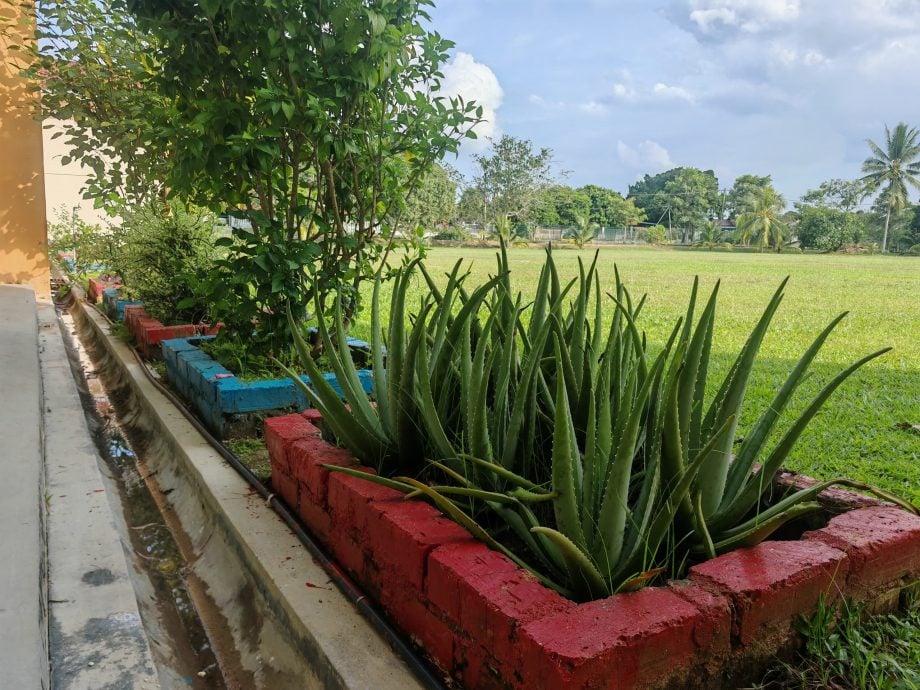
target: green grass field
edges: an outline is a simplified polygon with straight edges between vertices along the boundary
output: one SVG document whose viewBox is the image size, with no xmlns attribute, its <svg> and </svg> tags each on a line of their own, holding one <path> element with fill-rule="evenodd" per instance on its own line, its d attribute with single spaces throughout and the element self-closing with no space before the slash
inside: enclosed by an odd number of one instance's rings
<svg viewBox="0 0 920 690">
<path fill-rule="evenodd" d="M 704 296 L 721 279 L 717 325 L 713 346 L 715 369 L 711 384 L 714 389 L 724 375 L 778 284 L 787 274 L 791 277 L 784 300 L 764 344 L 745 406 L 741 431 L 758 417 L 801 354 L 829 321 L 843 310 L 851 313 L 830 338 L 813 367 L 814 376 L 803 385 L 785 419 L 796 413 L 838 370 L 864 355 L 890 345 L 894 350 L 858 372 L 837 391 L 800 440 L 789 462 L 790 468 L 820 478 L 845 476 L 873 483 L 920 503 L 920 434 L 895 428 L 900 423 L 920 424 L 920 260 L 899 257 L 731 253 L 626 247 L 602 248 L 599 263 L 603 289 L 613 288 L 615 263 L 634 298 L 648 292 L 648 301 L 639 323 L 653 344 L 662 344 L 677 318 L 684 314 L 694 275 L 699 275 Z M 473 274 L 468 284 L 477 283 L 495 270 L 495 250 L 474 248 L 433 248 L 425 262 L 432 274 L 441 277 L 459 258 L 467 261 Z M 534 291 L 544 254 L 541 248 L 515 248 L 509 251 L 513 284 L 526 296 Z M 589 262 L 594 252 L 565 249 L 554 253 L 562 277 L 575 276 L 579 257 Z M 364 310 L 353 334 L 367 337 L 369 310 Z"/>
</svg>

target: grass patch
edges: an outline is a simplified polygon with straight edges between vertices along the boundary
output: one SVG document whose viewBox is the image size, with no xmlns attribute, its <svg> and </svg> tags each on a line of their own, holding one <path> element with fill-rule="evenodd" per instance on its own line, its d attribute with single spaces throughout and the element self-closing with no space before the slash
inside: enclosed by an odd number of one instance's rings
<svg viewBox="0 0 920 690">
<path fill-rule="evenodd" d="M 828 322 L 843 310 L 851 312 L 827 342 L 813 366 L 814 375 L 800 387 L 786 414 L 789 419 L 800 412 L 834 372 L 865 354 L 890 345 L 895 350 L 860 370 L 836 392 L 802 437 L 787 463 L 792 469 L 819 478 L 847 476 L 891 490 L 916 502 L 920 501 L 920 435 L 897 427 L 899 423 L 920 424 L 920 310 L 912 296 L 920 293 L 920 261 L 904 257 L 829 255 L 694 252 L 647 248 L 617 247 L 601 249 L 599 264 L 603 290 L 613 289 L 615 263 L 635 298 L 646 291 L 650 297 L 639 323 L 654 344 L 663 342 L 675 321 L 685 311 L 694 275 L 700 276 L 702 294 L 706 294 L 718 278 L 722 280 L 713 356 L 713 381 L 721 381 L 773 292 L 785 275 L 791 276 L 785 298 L 761 350 L 748 393 L 745 418 L 741 420 L 741 436 L 770 401 L 794 363 Z M 463 248 L 431 248 L 425 265 L 438 281 L 458 259 L 464 259 L 472 269 L 471 284 L 477 284 L 495 271 L 495 249 Z M 516 288 L 532 295 L 543 260 L 542 248 L 512 248 L 509 253 L 513 281 Z M 556 261 L 562 279 L 576 276 L 578 257 L 590 262 L 594 250 L 557 252 Z M 351 334 L 366 341 L 370 334 L 368 307 L 358 317 Z M 427 288 L 420 279 L 410 304 L 411 309 Z M 380 302 L 388 305 L 389 293 L 385 289 Z M 368 287 L 364 305 L 371 301 Z M 614 310 L 605 309 L 608 320 Z"/>
<path fill-rule="evenodd" d="M 227 447 L 261 482 L 265 483 L 271 478 L 271 462 L 267 447 L 262 439 L 249 437 L 229 440 L 225 442 Z"/>
<path fill-rule="evenodd" d="M 862 607 L 845 604 L 837 617 L 837 607 L 821 603 L 815 616 L 802 622 L 800 628 L 805 640 L 805 648 L 793 664 L 781 664 L 771 670 L 757 688 L 764 690 L 784 688 L 851 688 L 861 690 L 903 690 L 920 688 L 920 608 L 915 600 L 902 615 L 884 615 L 866 618 Z"/>
</svg>

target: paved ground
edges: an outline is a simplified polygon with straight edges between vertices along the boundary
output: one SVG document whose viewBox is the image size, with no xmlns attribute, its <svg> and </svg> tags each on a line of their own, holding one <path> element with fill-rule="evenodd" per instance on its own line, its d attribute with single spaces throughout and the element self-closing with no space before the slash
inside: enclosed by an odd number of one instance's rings
<svg viewBox="0 0 920 690">
<path fill-rule="evenodd" d="M 0 688 L 122 689 L 159 687 L 128 573 L 128 567 L 102 477 L 99 460 L 86 423 L 53 306 L 35 303 L 31 290 L 0 285 L 0 470 L 0 541 L 4 546 L 4 560 L 0 567 Z"/>
</svg>

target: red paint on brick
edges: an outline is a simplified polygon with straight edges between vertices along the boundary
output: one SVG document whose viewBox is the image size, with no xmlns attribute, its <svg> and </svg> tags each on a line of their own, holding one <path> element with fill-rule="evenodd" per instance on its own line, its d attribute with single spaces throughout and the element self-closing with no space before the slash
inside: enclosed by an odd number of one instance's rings
<svg viewBox="0 0 920 690">
<path fill-rule="evenodd" d="M 298 514 L 310 533 L 325 545 L 330 545 L 334 526 L 328 514 L 323 507 L 317 505 L 311 495 L 305 492 L 303 485 L 298 482 L 299 498 Z"/>
<path fill-rule="evenodd" d="M 322 415 L 320 411 L 314 408 L 309 408 L 304 410 L 301 414 L 306 420 L 314 424 L 316 424 L 322 420 Z"/>
<path fill-rule="evenodd" d="M 365 563 L 366 557 L 363 547 L 355 540 L 354 536 L 341 528 L 334 519 L 330 519 L 332 527 L 329 536 L 329 542 L 330 550 L 334 553 L 336 562 L 347 571 L 349 575 L 359 582 L 364 580 L 366 571 Z"/>
<path fill-rule="evenodd" d="M 732 599 L 735 609 L 735 628 L 742 645 L 747 645 L 768 630 L 776 628 L 789 628 L 798 614 L 813 611 L 822 594 L 828 601 L 837 597 L 839 588 L 845 582 L 848 564 L 844 553 L 819 542 L 788 542 L 777 541 L 763 543 L 755 547 L 735 551 L 690 568 L 690 579 L 708 587 L 714 587 Z"/>
<path fill-rule="evenodd" d="M 326 509 L 329 476 L 330 472 L 322 465 L 349 466 L 356 466 L 357 462 L 352 455 L 345 450 L 331 445 L 320 438 L 318 429 L 314 436 L 305 436 L 298 438 L 284 448 L 292 474 L 300 483 L 302 488 L 309 492 L 320 507 Z M 299 415 L 292 415 L 299 420 L 300 428 L 316 428 Z"/>
<path fill-rule="evenodd" d="M 706 657 L 717 656 L 728 656 L 731 651 L 731 637 L 732 615 L 731 602 L 727 597 L 713 593 L 696 583 L 687 580 L 669 582 L 668 589 L 697 608 L 701 615 L 694 628 L 693 639 L 699 650 L 705 653 Z"/>
<path fill-rule="evenodd" d="M 277 472 L 273 470 L 271 481 L 272 491 L 280 496 L 284 502 L 293 513 L 297 513 L 298 509 L 298 484 L 293 478 L 286 474 L 281 472 Z"/>
<path fill-rule="evenodd" d="M 850 562 L 848 581 L 854 591 L 848 593 L 861 595 L 867 590 L 904 581 L 911 581 L 920 578 L 920 518 L 896 507 L 879 506 L 859 509 L 834 517 L 825 528 L 804 534 L 804 539 L 813 542 L 819 542 L 844 551 Z"/>
<path fill-rule="evenodd" d="M 294 414 L 267 418 L 263 423 L 263 436 L 271 458 L 274 472 L 276 466 L 285 472 L 293 476 L 286 448 L 295 441 L 303 437 L 319 434 L 319 430 L 305 420 L 299 415 Z"/>
<path fill-rule="evenodd" d="M 556 690 L 560 688 L 632 688 L 656 685 L 694 664 L 696 648 L 692 635 L 701 614 L 695 607 L 665 588 L 649 588 L 633 593 L 623 594 L 577 606 L 569 611 L 524 624 L 517 651 L 520 661 L 521 687 L 530 690 Z"/>
<path fill-rule="evenodd" d="M 331 472 L 328 479 L 327 504 L 330 514 L 340 528 L 363 540 L 370 514 L 369 505 L 372 501 L 391 500 L 403 500 L 404 495 L 400 492 L 365 479 L 341 473 Z M 370 475 L 376 474 L 371 468 L 359 467 Z"/>
<path fill-rule="evenodd" d="M 428 562 L 428 574 L 425 592 L 429 600 L 442 611 L 447 618 L 459 625 L 460 619 L 461 587 L 487 576 L 504 574 L 509 575 L 520 570 L 511 560 L 480 542 L 472 540 L 441 546 L 431 552 Z"/>
<path fill-rule="evenodd" d="M 365 534 L 367 549 L 379 566 L 382 580 L 379 588 L 384 589 L 389 586 L 410 587 L 422 594 L 428 554 L 439 545 L 455 542 L 467 542 L 473 540 L 468 532 L 452 521 L 444 517 L 434 508 L 428 504 L 412 500 L 378 501 L 370 503 L 367 528 Z"/>
<path fill-rule="evenodd" d="M 403 588 L 388 588 L 381 598 L 383 607 L 402 631 L 421 647 L 432 662 L 446 673 L 450 673 L 454 663 L 454 649 L 456 638 L 455 632 L 430 609 L 423 600 L 418 597 L 410 590 Z"/>
</svg>

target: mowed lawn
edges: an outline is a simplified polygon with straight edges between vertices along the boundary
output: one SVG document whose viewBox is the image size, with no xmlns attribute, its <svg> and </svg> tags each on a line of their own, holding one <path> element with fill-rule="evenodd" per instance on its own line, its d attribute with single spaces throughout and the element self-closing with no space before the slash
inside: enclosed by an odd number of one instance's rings
<svg viewBox="0 0 920 690">
<path fill-rule="evenodd" d="M 894 350 L 860 370 L 837 391 L 800 440 L 787 465 L 793 469 L 820 478 L 845 476 L 870 482 L 920 502 L 920 433 L 896 428 L 901 423 L 920 424 L 920 260 L 900 257 L 729 253 L 625 247 L 601 248 L 599 268 L 604 290 L 614 286 L 614 263 L 635 299 L 647 292 L 648 300 L 639 322 L 653 345 L 661 345 L 678 317 L 684 314 L 695 274 L 700 277 L 703 299 L 717 280 L 721 280 L 711 388 L 716 388 L 783 277 L 791 276 L 784 299 L 763 346 L 745 405 L 741 434 L 768 404 L 798 358 L 827 323 L 843 310 L 851 312 L 827 342 L 813 367 L 813 376 L 802 385 L 784 420 L 789 421 L 838 370 L 866 354 L 890 345 Z M 495 272 L 495 250 L 474 248 L 433 248 L 425 263 L 439 281 L 459 258 L 466 262 L 472 273 L 467 285 L 474 285 Z M 542 248 L 514 248 L 509 252 L 513 284 L 526 296 L 533 293 L 544 255 Z M 594 250 L 561 249 L 554 252 L 562 277 L 576 276 L 578 259 L 590 261 Z M 369 316 L 365 308 L 354 334 L 366 336 Z M 425 288 L 421 281 L 415 292 L 420 295 Z"/>
</svg>

